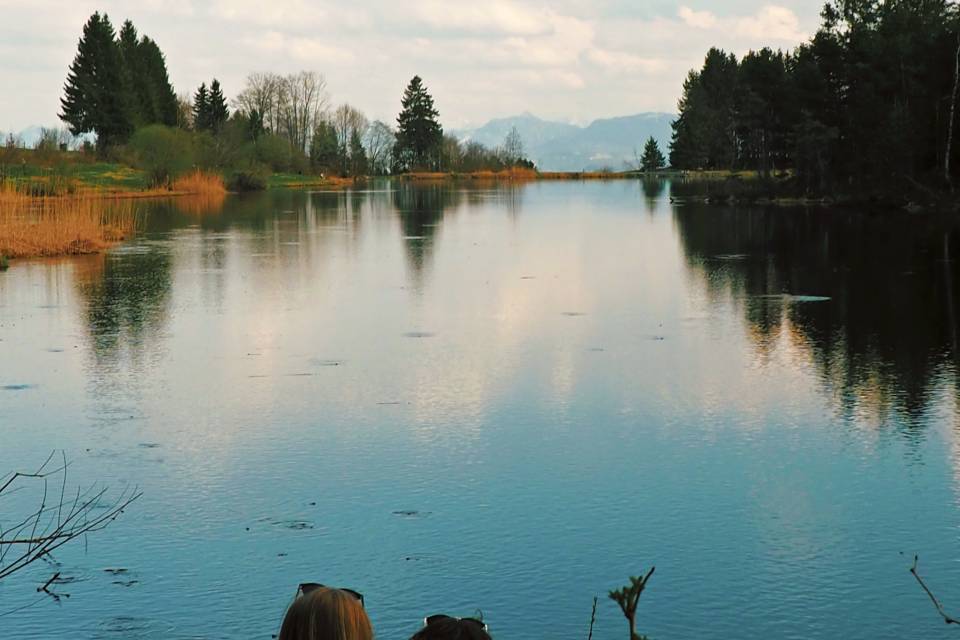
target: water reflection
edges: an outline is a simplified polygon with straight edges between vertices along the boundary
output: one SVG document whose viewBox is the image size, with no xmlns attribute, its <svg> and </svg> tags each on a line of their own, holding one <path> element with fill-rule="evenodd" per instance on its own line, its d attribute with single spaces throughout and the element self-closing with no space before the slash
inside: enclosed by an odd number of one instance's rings
<svg viewBox="0 0 960 640">
<path fill-rule="evenodd" d="M 829 636 L 935 637 L 940 626 L 892 556 L 900 549 L 931 549 L 930 571 L 946 585 L 959 584 L 954 535 L 960 519 L 960 440 L 945 429 L 948 447 L 929 436 L 940 423 L 960 428 L 956 379 L 957 224 L 945 220 L 834 212 L 671 206 L 663 182 L 489 184 L 371 184 L 365 190 L 234 195 L 206 210 L 185 200 L 150 203 L 143 235 L 103 256 L 17 266 L 0 277 L 0 345 L 10 382 L 31 385 L 2 393 L 0 469 L 39 450 L 65 446 L 101 480 L 135 482 L 147 489 L 147 502 L 99 539 L 97 549 L 64 557 L 69 566 L 98 576 L 104 567 L 128 567 L 140 582 L 130 588 L 89 580 L 56 616 L 37 608 L 14 625 L 68 637 L 71 629 L 112 629 L 117 616 L 136 610 L 143 637 L 268 637 L 298 575 L 348 582 L 370 595 L 379 636 L 410 637 L 421 611 L 485 609 L 505 637 L 535 638 L 545 626 L 576 637 L 593 596 L 620 583 L 636 559 L 665 568 L 645 610 L 644 631 L 655 637 L 686 637 L 710 627 L 717 635 L 748 638 Z M 619 612 L 601 608 L 596 637 L 617 637 L 622 630 Z M 10 588 L 27 599 L 48 576 L 32 575 Z M 515 607 L 550 592 L 542 608 Z M 259 580 L 236 582 L 238 568 Z M 890 429 L 842 428 L 858 422 Z"/>
<path fill-rule="evenodd" d="M 674 217 L 689 268 L 714 303 L 730 303 L 739 308 L 750 329 L 749 334 L 759 354 L 767 356 L 783 336 L 816 365 L 825 387 L 847 416 L 865 412 L 869 419 L 882 422 L 896 414 L 911 425 L 928 409 L 932 394 L 957 371 L 957 309 L 960 230 L 954 220 L 891 214 L 880 217 L 835 210 L 740 209 L 687 205 L 674 207 Z"/>
<path fill-rule="evenodd" d="M 168 315 L 172 287 L 171 276 L 172 258 L 166 249 L 148 244 L 141 244 L 118 250 L 108 255 L 94 256 L 78 262 L 75 271 L 77 292 L 82 300 L 93 353 L 98 363 L 116 358 L 119 350 L 128 353 L 135 358 L 162 332 Z"/>
</svg>

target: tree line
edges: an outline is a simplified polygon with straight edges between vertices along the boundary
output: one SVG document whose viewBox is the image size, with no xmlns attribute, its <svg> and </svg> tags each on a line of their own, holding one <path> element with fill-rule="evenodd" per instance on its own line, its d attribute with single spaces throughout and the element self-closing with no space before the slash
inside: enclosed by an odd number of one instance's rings
<svg viewBox="0 0 960 640">
<path fill-rule="evenodd" d="M 676 169 L 752 169 L 765 174 L 792 169 L 806 190 L 859 189 L 949 181 L 956 173 L 956 145 L 953 140 L 960 65 L 960 12 L 956 3 L 939 0 L 831 0 L 822 8 L 820 28 L 810 40 L 789 53 L 765 48 L 740 58 L 715 48 L 708 51 L 702 69 L 691 71 L 684 82 L 670 148 L 670 164 Z"/>
<path fill-rule="evenodd" d="M 394 126 L 378 120 L 371 123 L 363 113 L 348 103 L 333 107 L 323 74 L 311 71 L 283 75 L 272 73 L 252 73 L 231 103 L 217 78 L 203 84 L 192 93 L 176 94 L 170 82 L 163 52 L 151 38 L 140 36 L 131 21 L 126 21 L 117 35 L 107 15 L 94 12 L 85 25 L 65 85 L 60 116 L 74 136 L 96 134 L 98 154 L 118 156 L 147 170 L 158 184 L 169 180 L 174 174 L 195 167 L 242 174 L 248 178 L 270 172 L 318 173 L 345 176 L 380 175 L 413 171 L 474 171 L 534 165 L 523 157 L 523 144 L 514 129 L 500 147 L 492 150 L 475 142 L 462 143 L 444 132 L 432 97 L 419 75 L 412 78 L 401 99 L 401 111 Z"/>
</svg>

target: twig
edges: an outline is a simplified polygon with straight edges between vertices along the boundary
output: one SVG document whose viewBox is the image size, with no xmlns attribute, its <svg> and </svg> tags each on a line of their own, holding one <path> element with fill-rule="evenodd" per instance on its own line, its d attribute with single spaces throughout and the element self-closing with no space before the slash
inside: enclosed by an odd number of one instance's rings
<svg viewBox="0 0 960 640">
<path fill-rule="evenodd" d="M 918 556 L 915 554 L 913 566 L 910 568 L 910 572 L 915 577 L 917 581 L 926 593 L 947 625 L 954 624 L 960 624 L 960 620 L 952 617 L 946 613 L 943 606 L 925 583 L 919 574 L 917 569 L 918 565 Z"/>
<path fill-rule="evenodd" d="M 61 574 L 57 571 L 42 587 L 38 587 L 37 591 L 48 592 L 48 588 L 52 583 L 58 579 Z"/>
<path fill-rule="evenodd" d="M 125 490 L 111 503 L 102 507 L 102 502 L 109 489 L 92 486 L 84 490 L 78 487 L 74 496 L 69 498 L 66 494 L 68 465 L 65 454 L 61 454 L 64 463 L 56 469 L 47 469 L 56 452 L 53 452 L 41 466 L 33 473 L 14 472 L 0 480 L 0 495 L 7 491 L 11 493 L 23 487 L 13 485 L 20 480 L 42 482 L 43 489 L 39 507 L 15 524 L 4 529 L 0 526 L 0 580 L 40 559 L 46 559 L 54 551 L 68 542 L 104 528 L 114 521 L 128 506 L 142 495 L 136 488 Z M 59 498 L 48 503 L 48 492 L 50 481 L 57 474 L 63 475 L 59 483 L 61 487 Z M 50 593 L 48 588 L 56 576 L 40 590 Z"/>
<path fill-rule="evenodd" d="M 588 640 L 592 640 L 593 629 L 596 617 L 596 611 L 598 602 L 598 598 L 595 596 L 593 599 L 593 604 L 590 624 L 588 636 Z"/>
</svg>

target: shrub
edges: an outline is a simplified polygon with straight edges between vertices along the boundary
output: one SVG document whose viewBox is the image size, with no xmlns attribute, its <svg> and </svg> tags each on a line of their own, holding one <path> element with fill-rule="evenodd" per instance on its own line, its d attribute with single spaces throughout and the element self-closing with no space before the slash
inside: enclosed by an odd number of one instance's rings
<svg viewBox="0 0 960 640">
<path fill-rule="evenodd" d="M 151 125 L 136 131 L 127 146 L 132 153 L 137 167 L 147 172 L 149 179 L 154 186 L 168 186 L 174 178 L 187 172 L 195 166 L 195 149 L 190 134 L 180 129 L 157 125 Z"/>
<path fill-rule="evenodd" d="M 257 161 L 268 166 L 272 170 L 276 172 L 286 172 L 292 170 L 294 163 L 294 154 L 288 141 L 283 137 L 273 134 L 265 134 L 260 136 L 256 142 L 256 149 L 255 154 Z"/>
<path fill-rule="evenodd" d="M 226 187 L 231 191 L 240 192 L 261 191 L 267 189 L 267 179 L 264 171 L 255 170 L 237 171 L 230 177 Z"/>
</svg>

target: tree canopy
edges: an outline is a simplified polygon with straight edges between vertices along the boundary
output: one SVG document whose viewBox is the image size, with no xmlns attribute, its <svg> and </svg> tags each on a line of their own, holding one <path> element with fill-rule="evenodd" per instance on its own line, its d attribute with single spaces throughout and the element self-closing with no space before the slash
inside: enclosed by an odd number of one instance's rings
<svg viewBox="0 0 960 640">
<path fill-rule="evenodd" d="M 75 135 L 91 132 L 96 133 L 100 149 L 124 142 L 135 128 L 155 123 L 173 125 L 177 124 L 177 99 L 169 78 L 164 56 L 157 44 L 146 36 L 140 36 L 132 22 L 125 21 L 118 36 L 106 14 L 94 13 L 85 24 L 75 57 L 69 70 L 61 103 L 60 117 Z"/>
<path fill-rule="evenodd" d="M 439 113 L 434 106 L 434 102 L 419 76 L 415 76 L 408 85 L 402 98 L 402 110 L 397 119 L 398 126 L 394 156 L 397 170 L 402 171 L 414 169 L 435 169 L 439 167 L 440 155 L 443 137 L 443 130 L 438 120 Z"/>
<path fill-rule="evenodd" d="M 646 172 L 652 172 L 662 170 L 666 165 L 666 160 L 656 140 L 651 136 L 645 144 L 640 166 L 640 170 Z"/>
<path fill-rule="evenodd" d="M 945 0 L 905 2 L 887 0 L 834 0 L 823 6 L 821 26 L 811 40 L 790 53 L 768 49 L 748 52 L 741 60 L 716 48 L 709 51 L 700 70 L 691 71 L 684 84 L 671 144 L 671 166 L 682 169 L 746 168 L 767 172 L 794 168 L 807 188 L 825 189 L 833 183 L 866 188 L 878 185 L 901 185 L 912 180 L 943 179 L 944 167 L 956 169 L 956 145 L 951 146 L 957 88 L 956 63 L 960 50 L 958 6 Z"/>
</svg>

